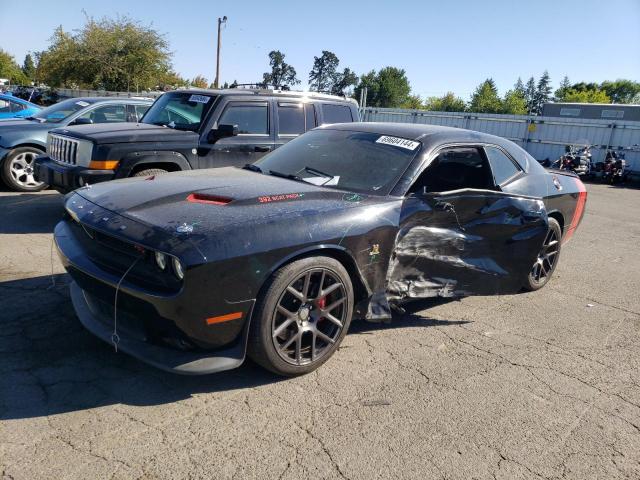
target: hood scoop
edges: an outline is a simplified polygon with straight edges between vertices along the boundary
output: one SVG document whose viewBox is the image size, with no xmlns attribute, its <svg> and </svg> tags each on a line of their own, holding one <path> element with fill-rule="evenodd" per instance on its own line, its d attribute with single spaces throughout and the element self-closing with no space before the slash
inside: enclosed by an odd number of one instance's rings
<svg viewBox="0 0 640 480">
<path fill-rule="evenodd" d="M 203 193 L 192 193 L 186 197 L 186 201 L 193 203 L 198 203 L 214 205 L 225 205 L 229 203 L 234 199 L 222 196 Z"/>
</svg>

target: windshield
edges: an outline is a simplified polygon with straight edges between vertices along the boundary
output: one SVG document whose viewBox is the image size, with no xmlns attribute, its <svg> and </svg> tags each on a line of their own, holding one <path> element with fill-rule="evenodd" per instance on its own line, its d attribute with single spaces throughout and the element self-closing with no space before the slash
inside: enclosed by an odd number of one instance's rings
<svg viewBox="0 0 640 480">
<path fill-rule="evenodd" d="M 310 183 L 357 192 L 384 195 L 388 194 L 409 165 L 419 150 L 421 144 L 415 141 L 373 133 L 341 130 L 321 129 L 311 131 L 289 142 L 255 163 L 265 173 L 294 176 Z"/>
<path fill-rule="evenodd" d="M 202 123 L 205 119 L 215 100 L 215 96 L 187 93 L 174 92 L 164 94 L 153 104 L 144 116 L 141 121 L 143 123 L 166 126 L 172 128 L 184 130 L 198 131 Z"/>
<path fill-rule="evenodd" d="M 44 109 L 34 114 L 32 117 L 42 120 L 47 123 L 59 123 L 69 117 L 76 112 L 83 109 L 92 103 L 79 99 L 69 99 L 58 103 Z"/>
</svg>

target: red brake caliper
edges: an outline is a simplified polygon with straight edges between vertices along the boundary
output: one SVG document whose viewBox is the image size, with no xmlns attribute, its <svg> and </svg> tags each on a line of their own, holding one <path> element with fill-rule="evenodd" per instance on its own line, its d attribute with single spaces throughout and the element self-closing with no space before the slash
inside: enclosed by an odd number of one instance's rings
<svg viewBox="0 0 640 480">
<path fill-rule="evenodd" d="M 316 306 L 320 309 L 324 309 L 326 306 L 326 296 L 324 296 L 316 300 Z M 319 320 L 325 318 L 321 316 L 321 317 L 318 318 Z"/>
</svg>

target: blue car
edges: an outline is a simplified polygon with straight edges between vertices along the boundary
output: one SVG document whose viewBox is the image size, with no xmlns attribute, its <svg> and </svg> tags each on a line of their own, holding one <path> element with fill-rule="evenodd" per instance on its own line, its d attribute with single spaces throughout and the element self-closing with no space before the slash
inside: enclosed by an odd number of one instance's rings
<svg viewBox="0 0 640 480">
<path fill-rule="evenodd" d="M 21 118 L 32 116 L 41 110 L 41 107 L 35 104 L 14 96 L 5 94 L 0 94 L 0 119 Z"/>
</svg>

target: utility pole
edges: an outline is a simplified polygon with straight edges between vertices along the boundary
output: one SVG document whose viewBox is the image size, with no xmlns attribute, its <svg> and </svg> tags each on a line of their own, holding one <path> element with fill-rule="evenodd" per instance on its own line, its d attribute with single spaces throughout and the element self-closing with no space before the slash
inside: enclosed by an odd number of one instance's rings
<svg viewBox="0 0 640 480">
<path fill-rule="evenodd" d="M 217 41 L 217 46 L 216 69 L 216 74 L 214 82 L 214 88 L 218 89 L 219 85 L 219 81 L 220 61 L 221 36 L 221 26 L 226 23 L 228 17 L 224 16 L 222 18 L 218 18 Z"/>
</svg>

